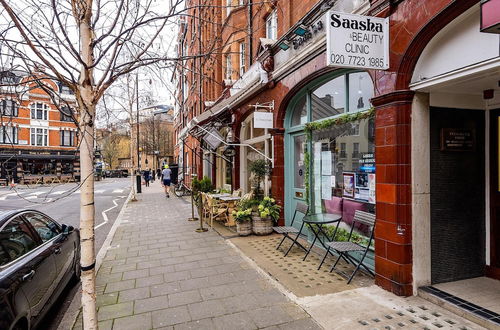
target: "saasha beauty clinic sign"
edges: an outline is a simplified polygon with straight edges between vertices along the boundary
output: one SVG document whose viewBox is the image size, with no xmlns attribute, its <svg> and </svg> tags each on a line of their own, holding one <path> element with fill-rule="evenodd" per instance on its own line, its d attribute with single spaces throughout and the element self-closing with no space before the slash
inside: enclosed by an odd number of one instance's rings
<svg viewBox="0 0 500 330">
<path fill-rule="evenodd" d="M 327 64 L 332 66 L 367 69 L 389 69 L 389 19 L 374 17 L 349 14 L 333 11 L 327 12 Z"/>
</svg>

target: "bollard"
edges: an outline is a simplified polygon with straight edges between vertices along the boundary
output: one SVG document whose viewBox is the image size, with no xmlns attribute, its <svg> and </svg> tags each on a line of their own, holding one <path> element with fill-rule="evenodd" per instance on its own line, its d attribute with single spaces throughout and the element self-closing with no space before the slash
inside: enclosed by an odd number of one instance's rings
<svg viewBox="0 0 500 330">
<path fill-rule="evenodd" d="M 141 180 L 141 176 L 139 173 L 137 176 L 136 174 L 136 179 L 137 193 L 142 193 Z"/>
<path fill-rule="evenodd" d="M 188 217 L 188 221 L 197 221 L 198 219 L 199 218 L 195 217 L 194 212 L 194 198 L 193 196 L 194 194 L 191 190 L 191 207 L 192 215 L 189 219 Z"/>
</svg>

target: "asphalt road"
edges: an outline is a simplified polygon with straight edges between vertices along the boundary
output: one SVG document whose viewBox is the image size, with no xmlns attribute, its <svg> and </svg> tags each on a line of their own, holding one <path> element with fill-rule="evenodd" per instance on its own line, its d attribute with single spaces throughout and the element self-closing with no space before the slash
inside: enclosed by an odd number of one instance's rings
<svg viewBox="0 0 500 330">
<path fill-rule="evenodd" d="M 28 187 L 21 185 L 14 190 L 7 188 L 0 188 L 0 211 L 23 208 L 35 209 L 45 213 L 61 223 L 79 228 L 79 216 L 80 194 L 78 183 L 68 183 L 66 184 Z M 97 254 L 105 240 L 130 191 L 131 178 L 108 178 L 95 183 L 95 196 L 96 218 L 95 222 L 96 248 Z M 42 329 L 56 329 L 74 296 L 78 290 L 78 286 L 73 286 L 64 291 L 59 300 L 51 310 L 42 325 Z"/>
</svg>

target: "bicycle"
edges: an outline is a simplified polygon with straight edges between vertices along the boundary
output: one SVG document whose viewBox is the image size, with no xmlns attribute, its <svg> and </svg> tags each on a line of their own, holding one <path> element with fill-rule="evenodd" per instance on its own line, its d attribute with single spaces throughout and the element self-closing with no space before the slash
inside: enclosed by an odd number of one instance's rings
<svg viewBox="0 0 500 330">
<path fill-rule="evenodd" d="M 184 184 L 183 179 L 179 179 L 178 183 L 173 186 L 173 190 L 174 194 L 178 197 L 189 196 L 191 195 L 191 189 Z"/>
</svg>

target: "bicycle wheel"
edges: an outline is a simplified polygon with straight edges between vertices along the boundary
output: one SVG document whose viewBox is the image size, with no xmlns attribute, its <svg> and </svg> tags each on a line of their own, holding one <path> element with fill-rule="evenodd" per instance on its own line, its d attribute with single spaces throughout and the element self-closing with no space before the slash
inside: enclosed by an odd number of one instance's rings
<svg viewBox="0 0 500 330">
<path fill-rule="evenodd" d="M 184 190 L 182 185 L 180 184 L 176 184 L 173 189 L 174 193 L 177 197 L 181 197 L 184 196 Z"/>
</svg>

